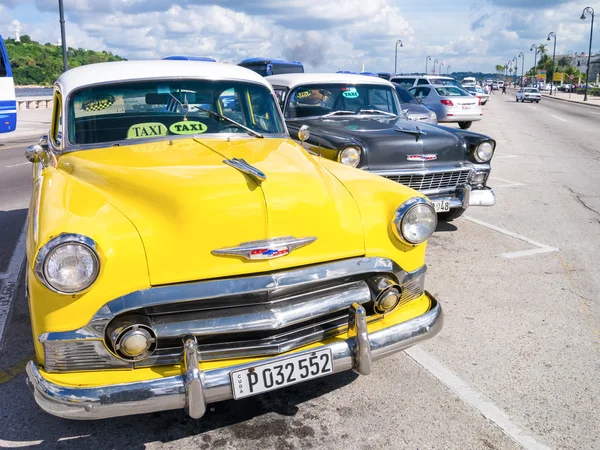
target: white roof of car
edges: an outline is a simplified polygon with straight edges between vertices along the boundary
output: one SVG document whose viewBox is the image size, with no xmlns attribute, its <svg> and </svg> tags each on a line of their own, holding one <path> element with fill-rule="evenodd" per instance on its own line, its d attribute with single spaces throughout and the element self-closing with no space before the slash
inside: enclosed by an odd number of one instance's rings
<svg viewBox="0 0 600 450">
<path fill-rule="evenodd" d="M 393 87 L 390 82 L 382 78 L 364 75 L 333 73 L 293 73 L 289 74 L 284 74 L 265 77 L 266 80 L 275 86 L 284 86 L 291 89 L 299 85 L 312 84 L 326 84 L 330 83 L 351 84 L 378 84 Z"/>
<path fill-rule="evenodd" d="M 81 87 L 98 84 L 135 80 L 154 79 L 204 79 L 219 80 L 223 79 L 249 81 L 261 84 L 271 89 L 270 85 L 258 74 L 248 69 L 235 65 L 212 62 L 169 60 L 141 60 L 139 61 L 124 61 L 93 64 L 77 67 L 66 72 L 59 77 L 56 83 L 61 89 L 63 97 L 67 96 L 70 92 Z"/>
</svg>

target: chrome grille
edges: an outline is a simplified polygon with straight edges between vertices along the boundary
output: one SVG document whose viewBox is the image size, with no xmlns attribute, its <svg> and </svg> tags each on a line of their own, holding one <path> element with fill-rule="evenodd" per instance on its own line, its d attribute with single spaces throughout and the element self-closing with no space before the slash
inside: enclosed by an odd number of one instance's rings
<svg viewBox="0 0 600 450">
<path fill-rule="evenodd" d="M 419 191 L 424 191 L 434 189 L 442 189 L 455 188 L 468 182 L 470 169 L 469 170 L 442 172 L 436 172 L 424 174 L 406 174 L 382 175 L 386 178 L 404 185 Z"/>
<path fill-rule="evenodd" d="M 231 280 L 218 280 L 178 287 L 154 288 L 150 290 L 162 303 L 147 301 L 153 297 L 145 293 L 136 299 L 144 300 L 134 309 L 126 309 L 120 314 L 112 315 L 102 328 L 97 328 L 102 321 L 90 322 L 88 327 L 72 332 L 50 333 L 40 336 L 45 352 L 46 371 L 77 371 L 143 367 L 181 363 L 183 348 L 183 337 L 192 333 L 197 339 L 200 360 L 211 360 L 280 354 L 341 333 L 347 329 L 349 307 L 353 303 L 361 303 L 367 310 L 369 323 L 384 317 L 373 312 L 373 295 L 366 281 L 376 276 L 384 275 L 397 279 L 402 289 L 401 306 L 423 295 L 425 267 L 408 274 L 388 259 L 356 258 L 353 272 L 340 270 L 346 262 L 337 262 L 265 275 L 233 279 L 248 289 L 242 294 L 231 290 Z M 144 317 L 157 334 L 157 349 L 151 356 L 136 362 L 125 361 L 117 357 L 103 337 L 109 335 L 111 323 L 130 317 Z M 171 298 L 165 303 L 164 291 L 189 294 Z M 310 274 L 327 273 L 325 279 Z"/>
</svg>

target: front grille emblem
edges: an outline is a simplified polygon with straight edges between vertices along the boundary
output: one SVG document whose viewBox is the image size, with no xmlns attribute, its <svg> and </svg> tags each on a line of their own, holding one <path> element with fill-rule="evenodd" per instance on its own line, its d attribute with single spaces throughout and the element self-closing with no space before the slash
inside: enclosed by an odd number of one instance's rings
<svg viewBox="0 0 600 450">
<path fill-rule="evenodd" d="M 407 155 L 407 157 L 406 157 L 408 161 L 429 161 L 436 160 L 437 158 L 437 154 L 414 154 L 412 155 Z"/>
<path fill-rule="evenodd" d="M 285 256 L 296 249 L 313 243 L 318 238 L 314 237 L 298 238 L 289 236 L 242 243 L 235 247 L 218 249 L 212 251 L 212 255 L 225 256 L 234 256 L 241 257 L 247 260 L 258 260 L 273 259 Z"/>
</svg>

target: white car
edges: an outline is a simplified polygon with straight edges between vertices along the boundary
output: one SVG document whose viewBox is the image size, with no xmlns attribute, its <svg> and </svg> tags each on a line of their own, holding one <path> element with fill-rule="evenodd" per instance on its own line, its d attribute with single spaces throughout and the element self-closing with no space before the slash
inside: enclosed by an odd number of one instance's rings
<svg viewBox="0 0 600 450">
<path fill-rule="evenodd" d="M 522 88 L 516 95 L 516 102 L 522 101 L 521 102 L 529 101 L 539 103 L 542 97 L 541 94 L 537 88 Z"/>
</svg>

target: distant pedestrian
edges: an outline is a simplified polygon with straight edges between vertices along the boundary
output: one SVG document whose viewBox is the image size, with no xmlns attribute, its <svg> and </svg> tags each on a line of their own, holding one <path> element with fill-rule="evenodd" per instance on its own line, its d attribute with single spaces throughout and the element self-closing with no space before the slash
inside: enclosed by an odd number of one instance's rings
<svg viewBox="0 0 600 450">
<path fill-rule="evenodd" d="M 502 94 L 506 94 L 506 83 L 504 83 L 502 87 Z"/>
</svg>

